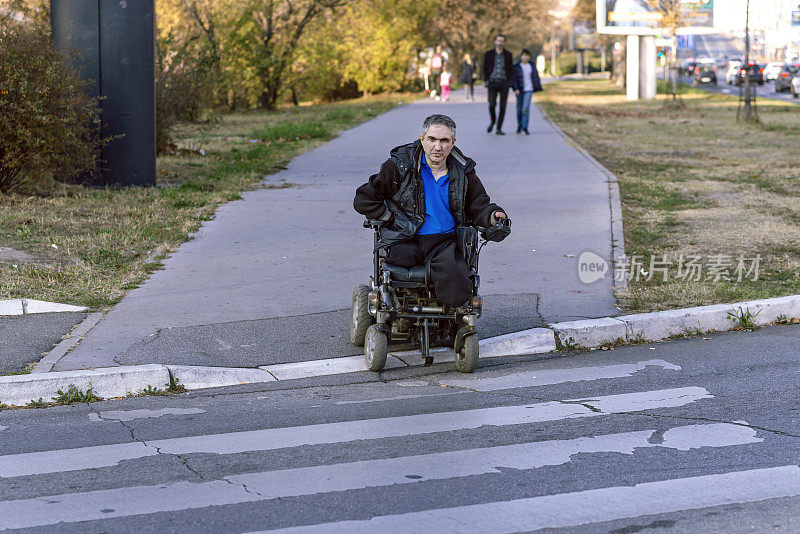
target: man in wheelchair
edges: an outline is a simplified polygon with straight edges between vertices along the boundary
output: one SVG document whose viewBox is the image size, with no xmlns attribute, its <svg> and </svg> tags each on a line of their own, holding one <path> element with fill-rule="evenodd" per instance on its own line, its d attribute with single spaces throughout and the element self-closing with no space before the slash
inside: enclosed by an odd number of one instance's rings
<svg viewBox="0 0 800 534">
<path fill-rule="evenodd" d="M 367 362 L 371 370 L 381 370 L 386 360 L 386 347 L 390 338 L 410 340 L 418 336 L 426 366 L 432 364 L 429 347 L 431 334 L 441 339 L 446 333 L 455 338 L 456 363 L 460 370 L 470 372 L 477 362 L 477 342 L 473 321 L 480 313 L 477 267 L 477 232 L 469 227 L 481 228 L 484 239 L 501 242 L 510 232 L 510 222 L 502 209 L 491 201 L 475 171 L 475 163 L 455 147 L 456 124 L 449 116 L 438 114 L 425 118 L 419 140 L 394 148 L 378 172 L 355 191 L 354 208 L 369 220 L 364 224 L 375 229 L 375 271 L 371 286 L 359 286 L 354 293 L 350 339 L 356 344 L 364 343 Z M 459 363 L 459 350 L 465 353 Z"/>
</svg>

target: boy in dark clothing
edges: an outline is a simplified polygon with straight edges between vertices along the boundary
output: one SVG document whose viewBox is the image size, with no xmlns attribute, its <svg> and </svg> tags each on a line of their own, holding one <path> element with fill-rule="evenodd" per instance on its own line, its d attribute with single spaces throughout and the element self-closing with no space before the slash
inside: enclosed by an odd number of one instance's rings
<svg viewBox="0 0 800 534">
<path fill-rule="evenodd" d="M 514 65 L 514 91 L 516 96 L 517 114 L 517 133 L 523 133 L 529 135 L 528 127 L 529 123 L 530 104 L 533 92 L 543 91 L 536 66 L 530 62 L 531 54 L 526 48 L 521 51 L 520 61 Z"/>
</svg>

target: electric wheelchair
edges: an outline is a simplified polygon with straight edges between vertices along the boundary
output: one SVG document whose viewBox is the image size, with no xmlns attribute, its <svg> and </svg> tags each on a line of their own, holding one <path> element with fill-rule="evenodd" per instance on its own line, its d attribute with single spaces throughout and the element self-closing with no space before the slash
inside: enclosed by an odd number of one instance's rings
<svg viewBox="0 0 800 534">
<path fill-rule="evenodd" d="M 478 292 L 480 280 L 478 272 L 479 253 L 487 241 L 500 241 L 509 235 L 511 221 L 503 217 L 493 228 L 483 228 L 475 226 L 458 227 L 456 234 L 457 247 L 466 261 L 472 288 L 471 297 L 466 305 L 456 308 L 443 305 L 436 300 L 430 273 L 430 256 L 425 264 L 407 268 L 386 263 L 387 248 L 378 246 L 381 239 L 381 231 L 385 223 L 381 220 L 365 220 L 363 226 L 374 230 L 373 274 L 368 285 L 363 283 L 354 289 L 351 302 L 350 341 L 357 346 L 364 346 L 366 364 L 369 370 L 377 372 L 384 368 L 390 343 L 418 343 L 425 367 L 432 365 L 431 345 L 453 345 L 456 367 L 460 372 L 469 373 L 475 369 L 479 358 L 479 346 L 476 334 L 476 322 L 482 311 L 482 300 Z"/>
</svg>

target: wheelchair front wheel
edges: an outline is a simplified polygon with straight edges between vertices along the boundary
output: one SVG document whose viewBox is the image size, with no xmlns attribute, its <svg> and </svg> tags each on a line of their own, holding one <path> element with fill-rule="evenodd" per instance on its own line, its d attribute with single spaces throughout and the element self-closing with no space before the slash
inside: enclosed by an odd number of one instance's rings
<svg viewBox="0 0 800 534">
<path fill-rule="evenodd" d="M 377 372 L 382 371 L 387 361 L 388 343 L 387 334 L 378 328 L 378 324 L 372 324 L 367 328 L 364 342 L 365 350 L 365 361 L 367 366 L 370 371 Z"/>
<path fill-rule="evenodd" d="M 354 289 L 351 302 L 350 340 L 353 345 L 360 346 L 364 345 L 366 332 L 372 321 L 372 317 L 369 313 L 368 308 L 368 295 L 371 287 L 362 283 Z"/>
<path fill-rule="evenodd" d="M 470 373 L 474 371 L 479 359 L 479 345 L 477 336 L 474 332 L 463 335 L 456 335 L 456 341 L 454 346 L 455 362 L 457 370 L 464 373 Z"/>
</svg>

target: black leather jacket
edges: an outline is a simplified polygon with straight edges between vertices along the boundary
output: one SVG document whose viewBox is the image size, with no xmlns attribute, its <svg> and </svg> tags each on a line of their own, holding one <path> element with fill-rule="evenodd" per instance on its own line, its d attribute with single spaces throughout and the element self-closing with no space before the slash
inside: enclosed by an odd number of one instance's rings
<svg viewBox="0 0 800 534">
<path fill-rule="evenodd" d="M 383 228 L 380 246 L 387 246 L 412 238 L 425 221 L 424 185 L 420 175 L 420 167 L 423 155 L 423 149 L 420 140 L 396 147 L 390 153 L 390 158 L 383 163 L 379 172 L 371 176 L 368 182 L 357 188 L 354 200 L 354 209 L 369 219 L 390 220 L 391 224 Z M 475 171 L 475 162 L 461 153 L 455 146 L 446 160 L 450 178 L 448 195 L 450 210 L 458 226 L 490 226 L 493 213 L 502 209 L 491 201 Z"/>
</svg>

